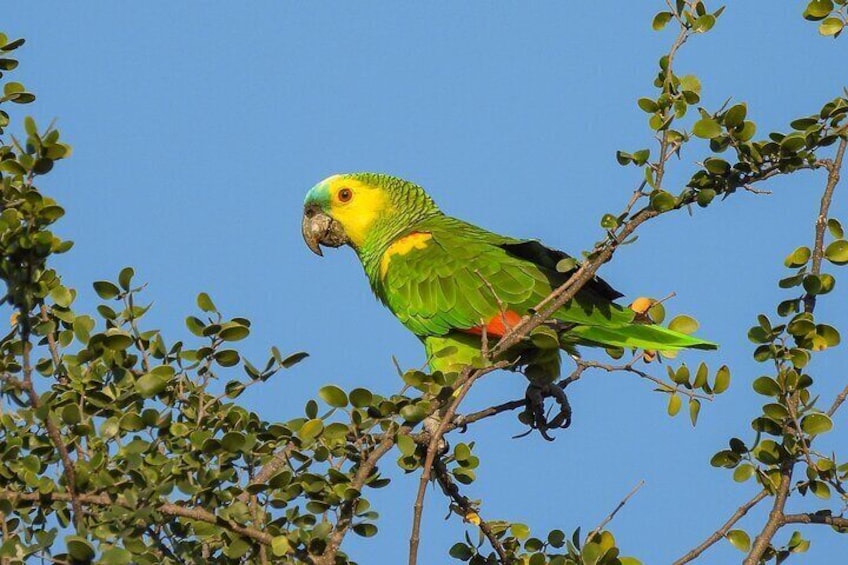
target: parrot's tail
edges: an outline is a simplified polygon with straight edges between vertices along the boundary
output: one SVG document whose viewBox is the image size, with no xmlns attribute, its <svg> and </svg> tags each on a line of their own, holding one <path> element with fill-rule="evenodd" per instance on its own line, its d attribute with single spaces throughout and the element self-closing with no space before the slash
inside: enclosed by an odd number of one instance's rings
<svg viewBox="0 0 848 565">
<path fill-rule="evenodd" d="M 708 350 L 713 350 L 719 348 L 717 344 L 668 329 L 658 325 L 646 324 L 632 324 L 619 326 L 593 326 L 583 325 L 570 328 L 569 333 L 583 340 L 605 346 L 662 351 L 675 351 L 688 348 Z"/>
</svg>

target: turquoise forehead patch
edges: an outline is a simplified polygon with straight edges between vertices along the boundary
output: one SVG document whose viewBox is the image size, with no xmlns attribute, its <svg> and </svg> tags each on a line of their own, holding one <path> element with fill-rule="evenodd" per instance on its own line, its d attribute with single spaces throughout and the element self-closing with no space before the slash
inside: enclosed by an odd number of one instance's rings
<svg viewBox="0 0 848 565">
<path fill-rule="evenodd" d="M 306 205 L 313 204 L 317 204 L 324 206 L 328 204 L 330 199 L 330 190 L 329 192 L 330 181 L 335 177 L 330 177 L 325 179 L 314 186 L 308 191 L 304 203 Z"/>
</svg>

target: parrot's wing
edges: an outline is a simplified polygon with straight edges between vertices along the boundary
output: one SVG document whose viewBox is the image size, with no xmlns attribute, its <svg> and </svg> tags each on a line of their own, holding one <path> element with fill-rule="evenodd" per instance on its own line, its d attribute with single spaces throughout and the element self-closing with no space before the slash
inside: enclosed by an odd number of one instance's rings
<svg viewBox="0 0 848 565">
<path fill-rule="evenodd" d="M 545 264 L 540 264 L 525 256 L 544 248 L 539 244 L 506 238 L 452 218 L 441 217 L 429 223 L 425 222 L 416 226 L 417 233 L 429 234 L 426 244 L 391 257 L 381 282 L 383 298 L 402 323 L 419 336 L 444 335 L 453 330 L 478 332 L 484 324 L 492 337 L 501 334 L 550 293 L 566 276 Z M 598 289 L 584 288 L 576 297 L 557 312 L 555 318 L 567 323 L 595 325 L 618 325 L 631 323 L 635 314 L 610 302 L 608 296 L 619 295 L 606 284 L 599 280 L 592 284 Z M 553 256 L 538 261 L 555 262 Z"/>
</svg>

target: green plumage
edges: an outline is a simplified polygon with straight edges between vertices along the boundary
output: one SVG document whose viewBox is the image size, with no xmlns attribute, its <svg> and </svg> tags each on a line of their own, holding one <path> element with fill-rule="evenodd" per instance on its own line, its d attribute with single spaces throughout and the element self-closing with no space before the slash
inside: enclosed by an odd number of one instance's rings
<svg viewBox="0 0 848 565">
<path fill-rule="evenodd" d="M 468 334 L 470 329 L 484 325 L 507 309 L 522 316 L 568 279 L 569 273 L 558 273 L 555 265 L 568 255 L 547 248 L 537 242 L 504 237 L 443 214 L 419 186 L 393 177 L 371 174 L 357 174 L 349 177 L 389 193 L 391 207 L 375 223 L 364 244 L 357 249 L 375 294 L 407 328 L 424 341 L 434 369 L 457 369 L 463 364 L 479 362 L 480 337 Z M 613 302 L 621 295 L 598 277 L 582 288 L 576 297 L 552 314 L 567 335 L 564 340 L 580 345 L 671 351 L 686 348 L 715 349 L 715 344 L 655 325 L 638 321 L 634 312 Z M 430 234 L 424 245 L 393 254 L 384 263 L 384 256 L 392 244 L 411 234 Z"/>
</svg>

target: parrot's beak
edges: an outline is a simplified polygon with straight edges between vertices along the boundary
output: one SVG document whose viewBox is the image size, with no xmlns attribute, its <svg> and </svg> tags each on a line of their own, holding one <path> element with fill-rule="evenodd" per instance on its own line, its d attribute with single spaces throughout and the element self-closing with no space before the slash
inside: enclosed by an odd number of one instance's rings
<svg viewBox="0 0 848 565">
<path fill-rule="evenodd" d="M 347 235 L 340 223 L 339 223 L 315 206 L 307 206 L 304 212 L 302 223 L 302 232 L 304 240 L 311 251 L 320 256 L 323 256 L 320 245 L 331 247 L 339 247 L 349 242 Z"/>
</svg>

